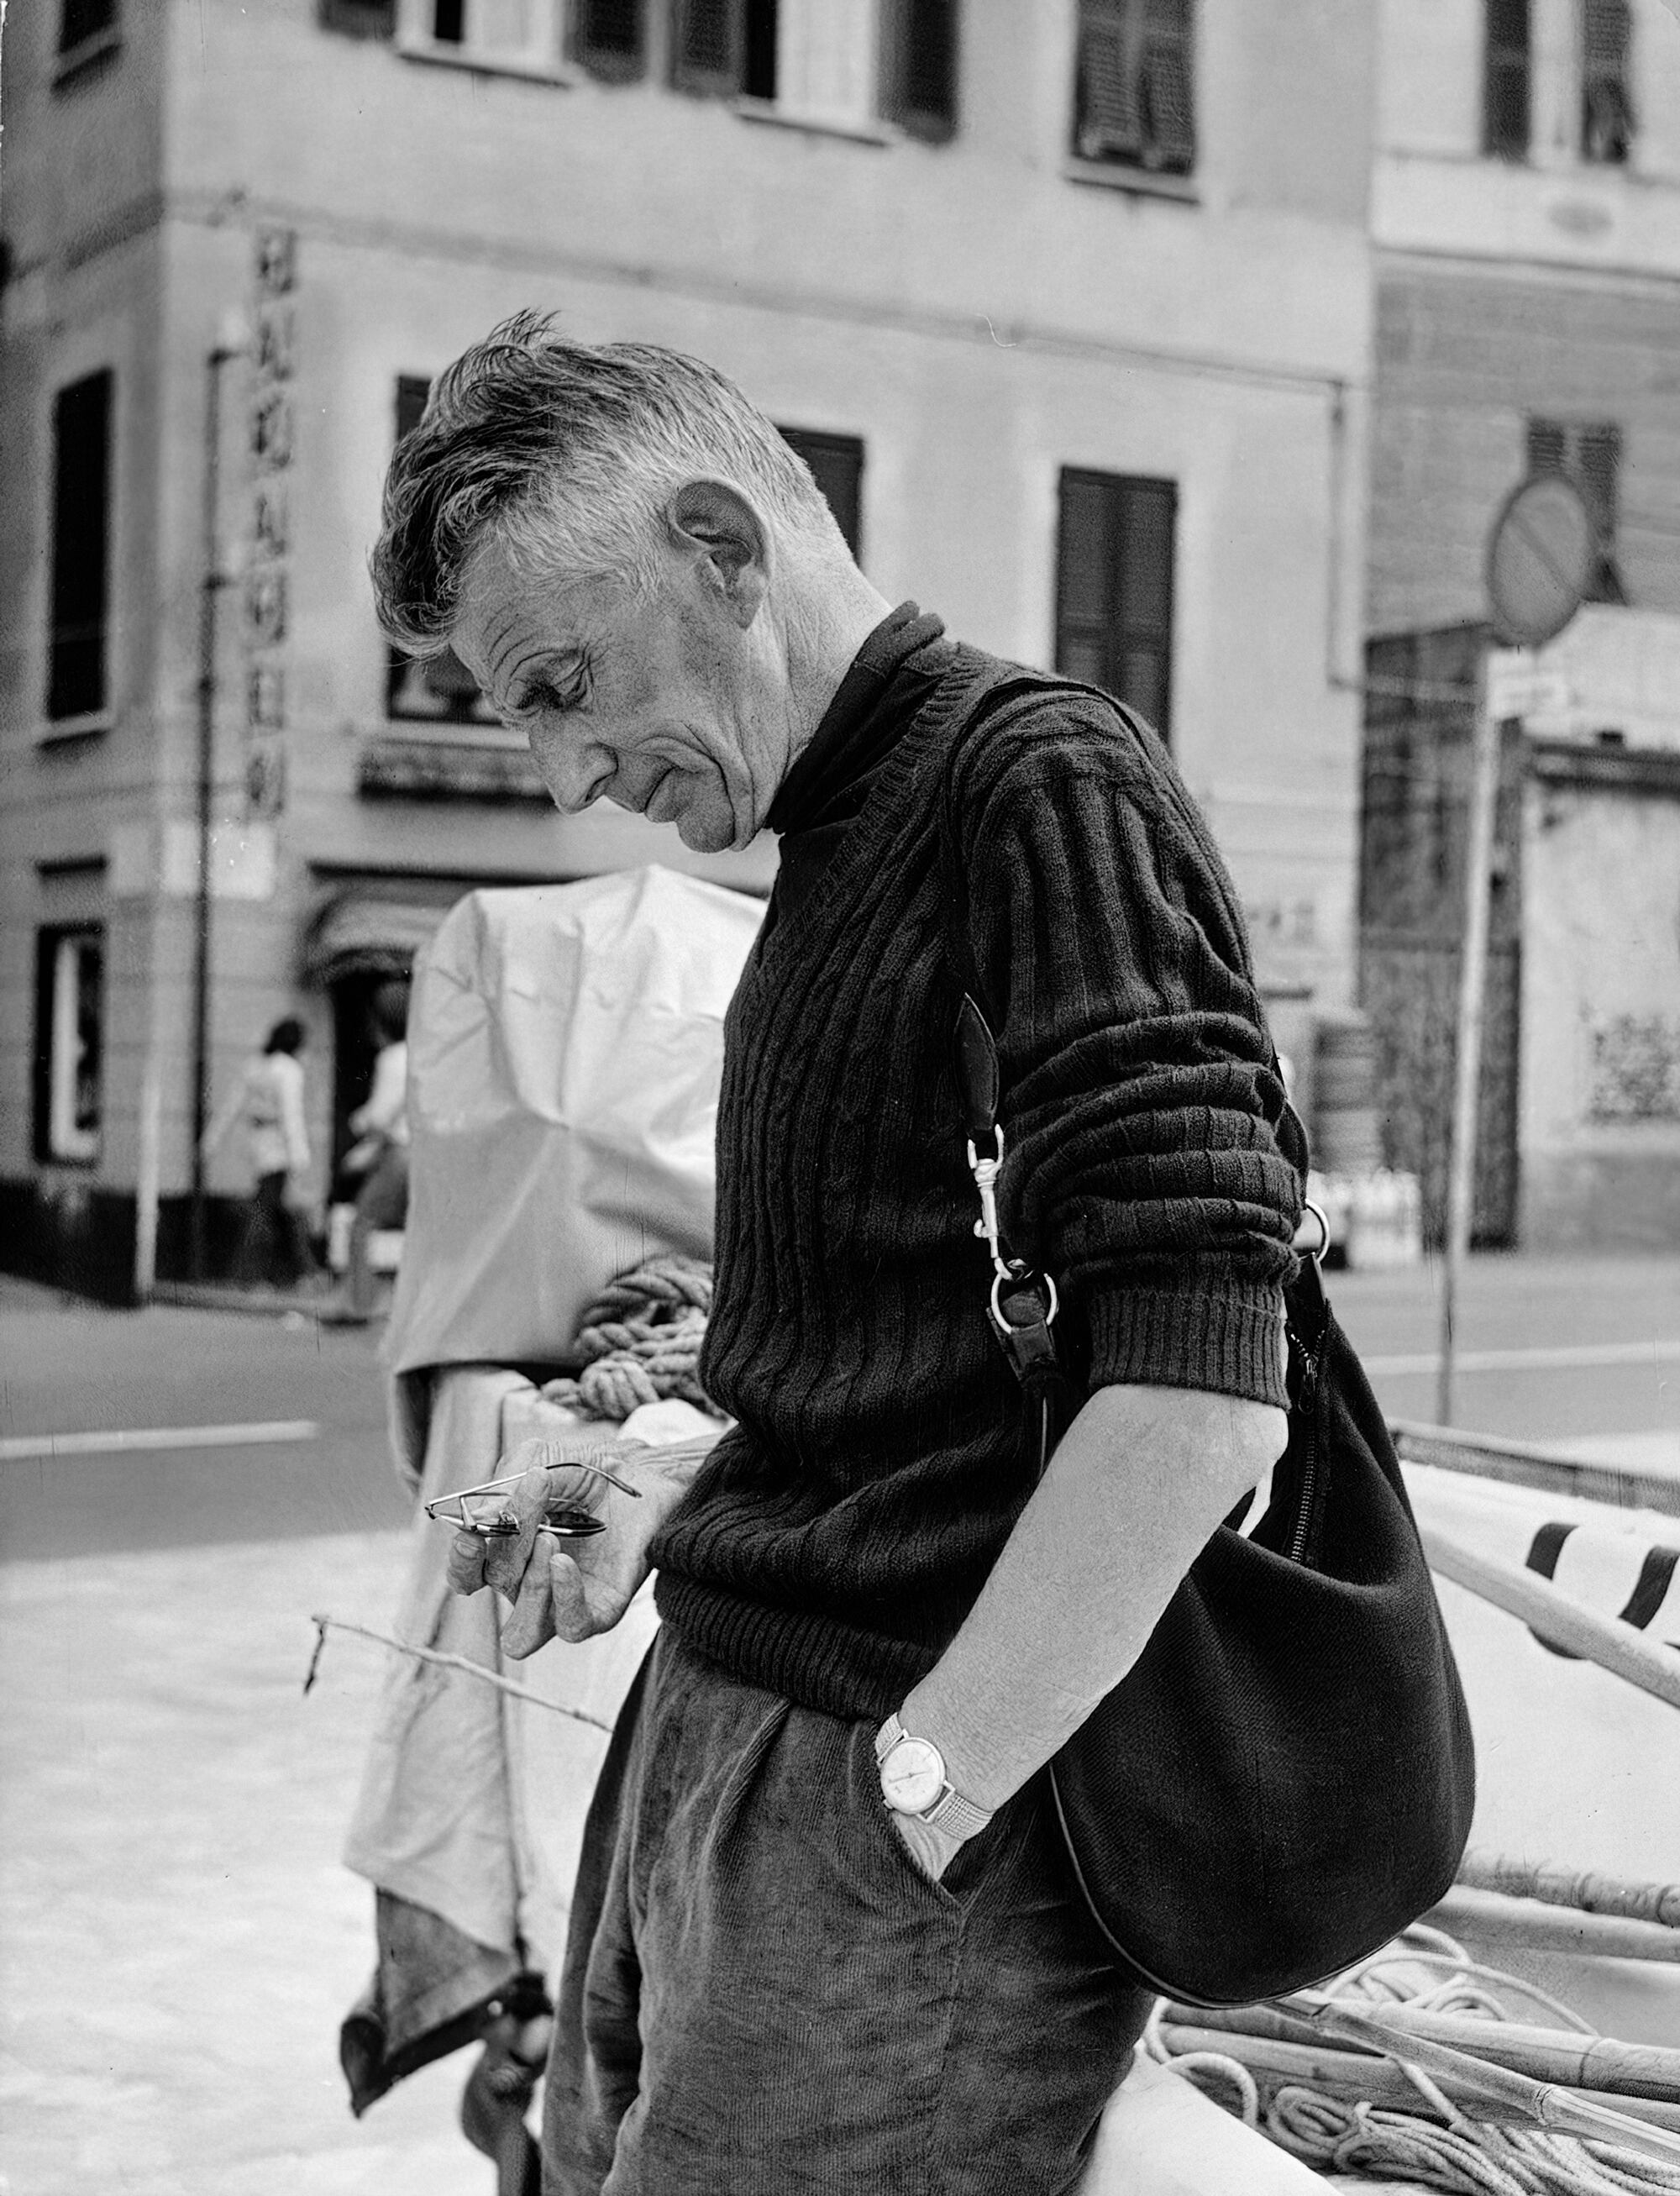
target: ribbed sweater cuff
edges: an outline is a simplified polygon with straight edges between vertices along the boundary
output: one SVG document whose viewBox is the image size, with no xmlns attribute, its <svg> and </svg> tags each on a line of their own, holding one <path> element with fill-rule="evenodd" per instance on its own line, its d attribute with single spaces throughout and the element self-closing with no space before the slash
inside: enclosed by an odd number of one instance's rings
<svg viewBox="0 0 1680 2196">
<path fill-rule="evenodd" d="M 1088 1305 L 1092 1349 L 1091 1385 L 1139 1384 L 1196 1388 L 1287 1408 L 1282 1341 L 1283 1308 L 1280 1291 L 1264 1286 L 1233 1292 L 1123 1290 L 1093 1296 Z"/>
</svg>

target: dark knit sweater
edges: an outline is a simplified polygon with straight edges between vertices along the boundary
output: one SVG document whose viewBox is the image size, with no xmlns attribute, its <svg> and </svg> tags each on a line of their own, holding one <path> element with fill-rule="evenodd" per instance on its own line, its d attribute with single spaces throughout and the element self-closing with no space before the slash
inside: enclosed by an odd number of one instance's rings
<svg viewBox="0 0 1680 2196">
<path fill-rule="evenodd" d="M 962 737 L 950 705 L 987 662 L 907 607 L 872 634 L 770 813 L 782 838 L 781 876 L 729 1014 L 719 1117 L 715 1297 L 701 1370 L 708 1393 L 736 1420 L 655 1542 L 661 1615 L 690 1644 L 739 1675 L 821 1711 L 884 1717 L 936 1660 L 971 1605 L 1032 1488 L 1034 1463 L 1019 1392 L 984 1316 L 990 1280 L 951 1063 L 950 1032 L 963 981 L 977 981 L 999 1041 L 1007 1149 L 999 1199 L 1010 1247 L 1058 1278 L 1066 1330 L 1094 1386 L 1126 1381 L 1185 1385 L 1281 1404 L 1281 1293 L 1300 1205 L 1302 1153 L 1286 1125 L 1235 894 L 1202 822 L 1159 741 L 1106 700 L 1060 691 L 1006 701 Z"/>
</svg>

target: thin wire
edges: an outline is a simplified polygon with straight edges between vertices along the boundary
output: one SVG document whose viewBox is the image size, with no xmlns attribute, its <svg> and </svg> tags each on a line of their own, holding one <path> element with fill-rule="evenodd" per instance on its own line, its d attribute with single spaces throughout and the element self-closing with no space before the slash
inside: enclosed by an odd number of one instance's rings
<svg viewBox="0 0 1680 2196">
<path fill-rule="evenodd" d="M 613 1723 L 585 1711 L 561 1704 L 511 1681 L 465 1657 L 417 1647 L 367 1627 L 317 1614 L 310 1619 L 317 1631 L 316 1643 L 303 1687 L 306 1696 L 315 1683 L 328 1630 L 337 1630 L 370 1639 L 409 1658 L 475 1679 L 514 1698 L 590 1725 L 611 1736 L 615 1727 Z"/>
</svg>

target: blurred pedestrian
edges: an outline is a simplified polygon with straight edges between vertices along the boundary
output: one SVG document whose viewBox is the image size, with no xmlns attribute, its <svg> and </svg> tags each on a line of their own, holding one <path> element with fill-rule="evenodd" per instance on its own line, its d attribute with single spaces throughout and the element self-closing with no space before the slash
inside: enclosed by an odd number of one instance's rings
<svg viewBox="0 0 1680 2196">
<path fill-rule="evenodd" d="M 309 1152 L 305 1122 L 303 1070 L 299 1057 L 307 1038 L 303 1024 L 293 1016 L 274 1023 L 260 1053 L 245 1062 L 237 1085 L 204 1135 L 203 1156 L 211 1158 L 237 1127 L 256 1182 L 233 1273 L 237 1281 L 295 1287 L 320 1275 L 307 1227 Z"/>
<path fill-rule="evenodd" d="M 375 1297 L 371 1244 L 374 1232 L 402 1228 L 407 1205 L 409 1136 L 406 1112 L 407 1051 L 406 1041 L 407 988 L 398 984 L 382 985 L 374 997 L 373 1012 L 380 1040 L 369 1098 L 349 1116 L 349 1127 L 359 1141 L 345 1159 L 346 1169 L 363 1173 L 349 1234 L 345 1317 L 363 1321 L 371 1317 Z"/>
</svg>

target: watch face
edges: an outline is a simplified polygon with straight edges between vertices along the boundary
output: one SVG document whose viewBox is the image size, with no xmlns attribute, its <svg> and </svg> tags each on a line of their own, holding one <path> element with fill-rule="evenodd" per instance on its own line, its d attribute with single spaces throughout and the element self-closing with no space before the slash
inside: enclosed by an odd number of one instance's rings
<svg viewBox="0 0 1680 2196">
<path fill-rule="evenodd" d="M 907 1736 L 898 1740 L 880 1765 L 881 1787 L 888 1806 L 897 1812 L 919 1815 L 936 1804 L 945 1785 L 944 1765 L 938 1749 L 927 1742 Z"/>
</svg>

